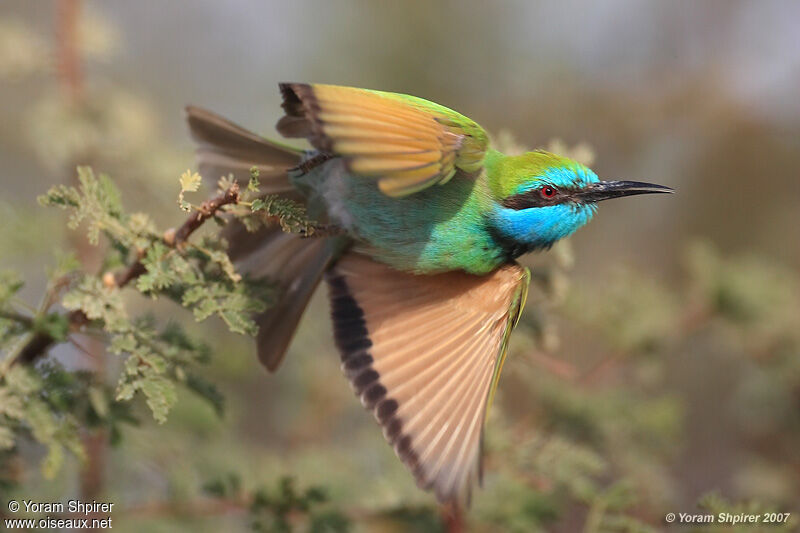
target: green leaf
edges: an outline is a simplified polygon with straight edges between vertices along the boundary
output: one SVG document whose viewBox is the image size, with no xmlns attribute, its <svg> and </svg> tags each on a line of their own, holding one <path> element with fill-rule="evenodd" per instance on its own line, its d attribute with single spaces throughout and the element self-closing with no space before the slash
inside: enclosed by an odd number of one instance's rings
<svg viewBox="0 0 800 533">
<path fill-rule="evenodd" d="M 134 397 L 137 387 L 135 382 L 127 382 L 123 383 L 120 383 L 117 389 L 116 394 L 116 401 L 129 401 Z"/>
<path fill-rule="evenodd" d="M 49 313 L 47 314 L 38 316 L 34 318 L 34 324 L 33 329 L 38 332 L 44 333 L 53 339 L 57 342 L 63 342 L 68 337 L 70 325 L 68 319 L 65 315 L 58 313 Z"/>
<path fill-rule="evenodd" d="M 15 444 L 15 436 L 13 431 L 8 427 L 0 425 L 0 451 L 11 449 Z"/>
<path fill-rule="evenodd" d="M 24 283 L 17 274 L 11 271 L 0 271 L 0 306 L 6 304 L 24 285 Z"/>
<path fill-rule="evenodd" d="M 210 496 L 220 498 L 231 499 L 239 497 L 242 490 L 241 483 L 241 479 L 236 473 L 230 472 L 219 478 L 209 481 L 203 485 L 202 490 Z"/>
<path fill-rule="evenodd" d="M 255 193 L 259 192 L 260 184 L 260 173 L 258 167 L 254 166 L 250 170 L 250 176 L 247 188 L 248 193 L 249 192 Z"/>
<path fill-rule="evenodd" d="M 82 265 L 73 251 L 68 253 L 57 253 L 56 260 L 56 266 L 48 270 L 48 276 L 53 280 L 57 280 L 80 269 Z"/>
<path fill-rule="evenodd" d="M 140 387 L 146 397 L 146 401 L 152 412 L 154 418 L 158 423 L 162 423 L 166 422 L 168 412 L 174 405 L 177 400 L 177 392 L 174 384 L 162 377 L 155 376 L 142 380 Z"/>
<path fill-rule="evenodd" d="M 62 300 L 62 305 L 66 308 L 71 310 L 80 309 L 91 320 L 102 320 L 107 330 L 111 332 L 124 331 L 128 328 L 129 321 L 119 289 L 106 287 L 99 278 L 86 276 L 80 280 L 76 286 L 65 294 Z"/>
<path fill-rule="evenodd" d="M 234 286 L 233 290 L 222 283 L 212 283 L 206 286 L 193 287 L 184 294 L 182 304 L 192 309 L 196 320 L 200 321 L 204 320 L 213 314 L 217 314 L 228 326 L 231 331 L 238 333 L 254 336 L 257 332 L 257 326 L 251 318 L 251 314 L 263 311 L 266 307 L 262 301 L 255 300 L 244 294 L 241 284 Z"/>
<path fill-rule="evenodd" d="M 223 310 L 220 314 L 221 317 L 231 331 L 237 333 L 252 336 L 256 336 L 258 332 L 258 328 L 256 324 L 252 319 L 249 313 L 244 313 L 240 311 L 232 310 Z"/>
<path fill-rule="evenodd" d="M 9 386 L 0 388 L 0 415 L 4 415 L 9 418 L 16 419 L 21 419 L 24 414 L 24 407 L 22 401 L 23 394 L 18 395 L 13 393 L 13 389 Z"/>
<path fill-rule="evenodd" d="M 43 476 L 47 479 L 52 479 L 61 469 L 64 458 L 63 447 L 67 447 L 75 454 L 82 458 L 83 452 L 74 420 L 57 416 L 40 398 L 28 397 L 24 420 L 30 427 L 34 438 L 48 447 L 48 454 L 41 467 Z"/>
<path fill-rule="evenodd" d="M 57 445 L 50 445 L 48 448 L 48 452 L 41 466 L 42 474 L 45 479 L 52 480 L 59 472 L 64 462 L 64 455 L 62 447 Z"/>
<path fill-rule="evenodd" d="M 194 172 L 189 169 L 187 169 L 180 177 L 179 181 L 181 186 L 181 191 L 186 192 L 195 192 L 199 189 L 202 179 L 200 175 L 196 172 Z"/>
<path fill-rule="evenodd" d="M 305 236 L 310 236 L 314 234 L 317 229 L 315 222 L 308 220 L 307 215 L 306 208 L 302 205 L 290 199 L 274 195 L 268 195 L 263 198 L 254 200 L 251 206 L 251 212 L 261 217 L 264 223 L 269 223 L 276 222 L 281 226 L 282 230 L 291 233 L 298 233 Z"/>
<path fill-rule="evenodd" d="M 110 412 L 110 408 L 106 394 L 102 387 L 96 386 L 91 386 L 88 390 L 88 398 L 93 409 L 101 418 L 106 418 Z"/>
<path fill-rule="evenodd" d="M 229 174 L 225 176 L 221 176 L 217 183 L 217 192 L 222 193 L 226 192 L 228 189 L 236 183 L 233 173 L 229 173 Z"/>
<path fill-rule="evenodd" d="M 161 237 L 152 233 L 152 225 L 140 216 L 133 222 L 123 212 L 119 193 L 108 176 L 104 174 L 96 176 L 90 167 L 78 167 L 78 175 L 79 187 L 70 187 L 62 185 L 53 187 L 45 194 L 38 198 L 41 205 L 60 207 L 71 211 L 67 226 L 74 230 L 81 222 L 86 221 L 89 241 L 93 244 L 98 244 L 100 231 L 105 232 L 111 239 L 127 248 L 144 248 L 152 241 Z"/>
<path fill-rule="evenodd" d="M 150 216 L 144 213 L 132 213 L 127 220 L 129 229 L 135 234 L 150 235 L 155 235 L 157 232 L 154 222 Z"/>
<path fill-rule="evenodd" d="M 5 376 L 6 386 L 12 391 L 18 395 L 29 395 L 39 391 L 42 386 L 41 379 L 37 376 L 33 370 L 14 365 Z"/>
<path fill-rule="evenodd" d="M 219 265 L 222 270 L 229 279 L 234 282 L 239 282 L 242 278 L 235 270 L 235 268 L 227 253 L 220 250 L 206 250 L 202 250 L 207 254 L 210 260 Z"/>
<path fill-rule="evenodd" d="M 187 169 L 181 176 L 179 179 L 181 187 L 178 198 L 178 203 L 181 209 L 186 212 L 191 211 L 191 204 L 190 204 L 184 200 L 184 192 L 194 192 L 198 190 L 202 181 L 201 176 L 197 173 Z"/>
<path fill-rule="evenodd" d="M 180 283 L 194 278 L 190 264 L 174 250 L 160 242 L 156 242 L 150 248 L 142 259 L 142 263 L 146 270 L 145 274 L 141 275 L 136 281 L 136 286 L 139 291 L 146 293 L 161 291 Z"/>
<path fill-rule="evenodd" d="M 188 373 L 185 378 L 185 382 L 188 389 L 195 393 L 208 402 L 214 410 L 218 417 L 222 417 L 225 410 L 225 397 L 220 393 L 218 389 L 213 383 L 194 373 Z"/>
<path fill-rule="evenodd" d="M 108 349 L 113 353 L 117 354 L 134 352 L 137 348 L 138 344 L 135 335 L 131 332 L 126 332 L 126 333 L 113 336 Z"/>
</svg>

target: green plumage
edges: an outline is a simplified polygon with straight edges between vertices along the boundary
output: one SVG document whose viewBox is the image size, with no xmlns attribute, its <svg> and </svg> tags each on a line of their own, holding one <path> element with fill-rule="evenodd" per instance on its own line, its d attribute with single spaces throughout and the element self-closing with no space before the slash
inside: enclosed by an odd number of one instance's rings
<svg viewBox="0 0 800 533">
<path fill-rule="evenodd" d="M 324 201 L 334 223 L 343 227 L 363 245 L 370 255 L 400 270 L 421 273 L 462 270 L 478 274 L 490 272 L 505 260 L 502 252 L 485 229 L 485 213 L 492 202 L 485 179 L 462 179 L 457 176 L 445 185 L 426 189 L 420 192 L 400 198 L 392 198 L 382 193 L 374 181 L 349 174 L 339 161 L 331 160 L 310 173 L 293 177 L 298 186 L 317 191 L 315 204 Z"/>
<path fill-rule="evenodd" d="M 670 191 L 662 187 L 632 182 L 601 182 L 591 170 L 566 158 L 539 150 L 512 157 L 491 148 L 486 134 L 476 122 L 440 105 L 411 96 L 327 85 L 282 84 L 284 116 L 276 127 L 284 136 L 306 138 L 315 149 L 301 154 L 269 142 L 208 113 L 190 109 L 190 125 L 201 146 L 199 152 L 203 173 L 229 168 L 234 173 L 255 164 L 264 171 L 261 190 L 306 203 L 310 215 L 339 229 L 340 237 L 304 239 L 272 229 L 246 242 L 256 243 L 253 249 L 233 238 L 238 265 L 280 281 L 285 289 L 275 307 L 260 317 L 259 356 L 270 371 L 277 368 L 304 308 L 323 275 L 328 282 L 336 343 L 342 357 L 342 366 L 363 404 L 373 411 L 390 443 L 421 485 L 434 491 L 440 501 L 458 506 L 468 501 L 471 484 L 480 477 L 481 427 L 502 370 L 509 336 L 523 308 L 531 273 L 513 261 L 523 253 L 548 247 L 590 221 L 598 201 L 626 195 Z"/>
</svg>

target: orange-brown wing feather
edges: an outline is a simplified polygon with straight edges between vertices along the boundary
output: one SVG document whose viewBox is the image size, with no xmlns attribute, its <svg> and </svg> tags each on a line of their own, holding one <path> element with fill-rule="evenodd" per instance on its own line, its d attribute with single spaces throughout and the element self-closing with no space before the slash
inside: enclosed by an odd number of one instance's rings
<svg viewBox="0 0 800 533">
<path fill-rule="evenodd" d="M 423 276 L 400 272 L 357 253 L 349 252 L 327 274 L 337 346 L 341 352 L 344 370 L 365 406 L 372 410 L 383 427 L 386 438 L 423 488 L 434 490 L 440 501 L 461 504 L 468 500 L 472 484 L 480 479 L 480 446 L 483 423 L 495 372 L 505 352 L 506 340 L 521 307 L 528 281 L 527 270 L 515 264 L 504 266 L 488 276 L 476 276 L 460 272 Z"/>
</svg>

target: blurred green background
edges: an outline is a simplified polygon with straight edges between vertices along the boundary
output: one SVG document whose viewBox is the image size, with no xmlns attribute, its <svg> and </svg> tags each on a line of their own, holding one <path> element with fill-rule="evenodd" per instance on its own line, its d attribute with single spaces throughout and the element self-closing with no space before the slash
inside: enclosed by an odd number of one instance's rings
<svg viewBox="0 0 800 533">
<path fill-rule="evenodd" d="M 279 115 L 278 81 L 334 83 L 414 94 L 462 111 L 508 144 L 579 151 L 602 179 L 630 179 L 665 184 L 678 190 L 672 198 L 645 197 L 602 205 L 595 221 L 550 253 L 528 258 L 536 281 L 522 324 L 515 335 L 488 430 L 485 487 L 477 492 L 468 523 L 475 531 L 661 531 L 664 514 L 739 506 L 800 512 L 800 36 L 800 4 L 791 1 L 411 2 L 122 1 L 2 0 L 0 18 L 0 267 L 24 270 L 28 284 L 23 295 L 33 303 L 40 295 L 54 251 L 77 247 L 91 266 L 93 252 L 65 227 L 63 213 L 38 207 L 35 197 L 53 184 L 70 181 L 75 164 L 89 163 L 114 177 L 128 209 L 148 211 L 163 227 L 178 224 L 183 216 L 175 204 L 178 175 L 193 164 L 192 147 L 181 113 L 187 103 L 204 106 L 269 137 Z M 354 530 L 437 530 L 442 526 L 431 496 L 418 490 L 340 374 L 322 289 L 309 310 L 282 369 L 268 376 L 255 359 L 250 339 L 234 336 L 216 323 L 193 328 L 212 347 L 213 361 L 206 373 L 227 397 L 224 417 L 188 393 L 182 395 L 169 421 L 160 427 L 143 415 L 141 427 L 126 429 L 118 447 L 101 447 L 94 495 L 117 503 L 114 529 L 124 531 L 215 531 L 247 529 L 249 518 L 242 508 L 206 505 L 203 484 L 233 475 L 250 491 L 291 475 L 299 486 L 322 486 Z M 86 490 L 86 473 L 75 460 L 56 480 L 43 480 L 34 465 L 42 451 L 29 447 L 18 493 L 39 499 L 76 497 Z M 70 368 L 92 365 L 68 344 L 53 353 Z M 191 314 L 164 304 L 155 311 L 193 326 Z M 105 371 L 111 381 L 118 366 L 111 356 Z"/>
</svg>

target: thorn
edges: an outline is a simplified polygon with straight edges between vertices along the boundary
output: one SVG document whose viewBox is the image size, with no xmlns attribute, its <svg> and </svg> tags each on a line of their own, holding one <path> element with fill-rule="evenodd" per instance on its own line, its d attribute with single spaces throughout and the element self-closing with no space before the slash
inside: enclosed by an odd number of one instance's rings
<svg viewBox="0 0 800 533">
<path fill-rule="evenodd" d="M 175 243 L 176 232 L 175 228 L 170 228 L 164 232 L 163 237 L 164 242 L 169 246 L 173 247 Z"/>
<path fill-rule="evenodd" d="M 102 277 L 102 282 L 105 287 L 110 289 L 117 287 L 117 283 L 114 275 L 110 272 L 105 272 Z"/>
</svg>

